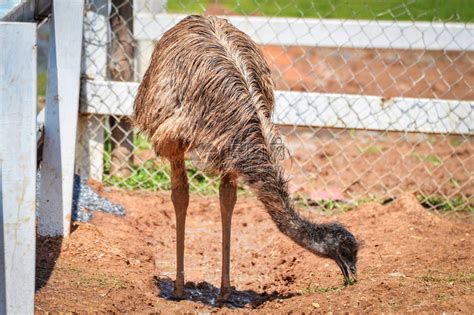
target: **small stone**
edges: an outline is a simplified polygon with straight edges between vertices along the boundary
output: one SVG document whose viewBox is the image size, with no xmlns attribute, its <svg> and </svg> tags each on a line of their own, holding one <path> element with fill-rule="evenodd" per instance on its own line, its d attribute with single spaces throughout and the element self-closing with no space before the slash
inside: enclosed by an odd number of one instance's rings
<svg viewBox="0 0 474 315">
<path fill-rule="evenodd" d="M 320 308 L 320 305 L 317 303 L 312 303 L 312 306 L 315 308 Z"/>
<path fill-rule="evenodd" d="M 395 272 L 387 274 L 392 277 L 406 277 L 403 273 L 399 272 Z"/>
</svg>

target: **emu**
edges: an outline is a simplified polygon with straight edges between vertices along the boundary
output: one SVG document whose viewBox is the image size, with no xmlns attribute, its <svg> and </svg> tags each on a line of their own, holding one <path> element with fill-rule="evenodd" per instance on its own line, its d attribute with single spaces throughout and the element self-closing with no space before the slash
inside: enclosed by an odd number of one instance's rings
<svg viewBox="0 0 474 315">
<path fill-rule="evenodd" d="M 251 39 L 224 19 L 193 15 L 187 17 L 165 33 L 156 45 L 148 68 L 140 85 L 134 104 L 134 125 L 139 131 L 148 135 L 157 154 L 169 160 L 171 167 L 171 197 L 176 216 L 177 270 L 173 296 L 178 299 L 184 298 L 184 237 L 186 214 L 189 201 L 188 182 L 184 160 L 186 152 L 198 150 L 207 168 L 221 175 L 219 192 L 222 227 L 222 274 L 219 301 L 227 301 L 231 296 L 230 275 L 230 254 L 231 220 L 237 196 L 237 180 L 240 176 L 255 192 L 279 230 L 299 245 L 317 255 L 334 259 L 341 270 L 346 284 L 356 279 L 358 242 L 351 232 L 338 223 L 318 224 L 301 217 L 295 210 L 274 145 L 280 138 L 270 119 L 274 103 L 273 86 L 270 70 L 261 52 Z"/>
</svg>

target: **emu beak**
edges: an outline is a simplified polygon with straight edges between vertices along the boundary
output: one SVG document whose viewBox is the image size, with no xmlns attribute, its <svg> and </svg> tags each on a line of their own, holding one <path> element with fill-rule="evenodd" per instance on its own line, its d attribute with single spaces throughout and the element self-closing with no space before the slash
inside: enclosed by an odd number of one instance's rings
<svg viewBox="0 0 474 315">
<path fill-rule="evenodd" d="M 353 282 L 357 282 L 357 269 L 356 265 L 352 265 L 350 268 L 351 274 L 352 274 Z"/>
<path fill-rule="evenodd" d="M 348 267 L 346 263 L 341 259 L 337 257 L 336 262 L 340 268 L 343 274 L 345 282 L 345 285 L 350 285 L 356 282 L 357 282 L 357 271 L 355 266 Z M 351 280 L 351 276 L 352 274 L 352 278 Z"/>
</svg>

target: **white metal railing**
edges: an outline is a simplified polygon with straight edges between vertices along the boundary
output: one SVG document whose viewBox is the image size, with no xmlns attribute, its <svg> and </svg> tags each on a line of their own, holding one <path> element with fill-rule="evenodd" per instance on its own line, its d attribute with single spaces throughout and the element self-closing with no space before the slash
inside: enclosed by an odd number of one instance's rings
<svg viewBox="0 0 474 315">
<path fill-rule="evenodd" d="M 384 131 L 397 131 L 462 134 L 471 132 L 474 125 L 474 117 L 472 113 L 473 102 L 467 101 L 394 97 L 388 100 L 377 96 L 283 91 L 275 91 L 276 102 L 272 120 L 276 124 L 306 126 L 320 126 L 337 128 L 364 129 Z M 82 100 L 80 110 L 83 113 L 103 115 L 131 115 L 133 111 L 133 103 L 139 83 L 131 82 L 97 81 L 86 80 L 82 86 L 81 95 Z"/>
<path fill-rule="evenodd" d="M 447 23 L 403 21 L 351 20 L 274 17 L 245 16 L 225 16 L 231 23 L 251 37 L 257 44 L 266 45 L 311 46 L 326 47 L 374 48 L 440 50 L 456 50 L 474 51 L 474 25 L 467 25 L 460 23 Z M 187 15 L 181 14 L 163 14 L 139 13 L 134 16 L 134 36 L 136 40 L 158 40 L 169 29 Z"/>
</svg>

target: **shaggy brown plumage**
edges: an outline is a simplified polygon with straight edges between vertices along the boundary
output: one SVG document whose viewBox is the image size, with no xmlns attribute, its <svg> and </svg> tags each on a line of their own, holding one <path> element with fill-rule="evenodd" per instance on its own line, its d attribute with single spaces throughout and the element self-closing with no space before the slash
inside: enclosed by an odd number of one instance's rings
<svg viewBox="0 0 474 315">
<path fill-rule="evenodd" d="M 300 245 L 316 254 L 333 258 L 339 265 L 348 283 L 351 272 L 355 277 L 358 245 L 353 235 L 339 224 L 315 224 L 303 218 L 296 212 L 288 192 L 287 181 L 278 160 L 278 135 L 271 122 L 270 118 L 274 102 L 273 87 L 270 70 L 261 52 L 252 40 L 225 20 L 214 17 L 189 16 L 165 33 L 154 49 L 150 65 L 140 85 L 134 106 L 135 114 L 134 118 L 135 126 L 149 136 L 157 153 L 171 160 L 182 159 L 183 154 L 196 149 L 207 167 L 222 174 L 235 174 L 242 177 L 254 190 L 280 231 Z"/>
</svg>

